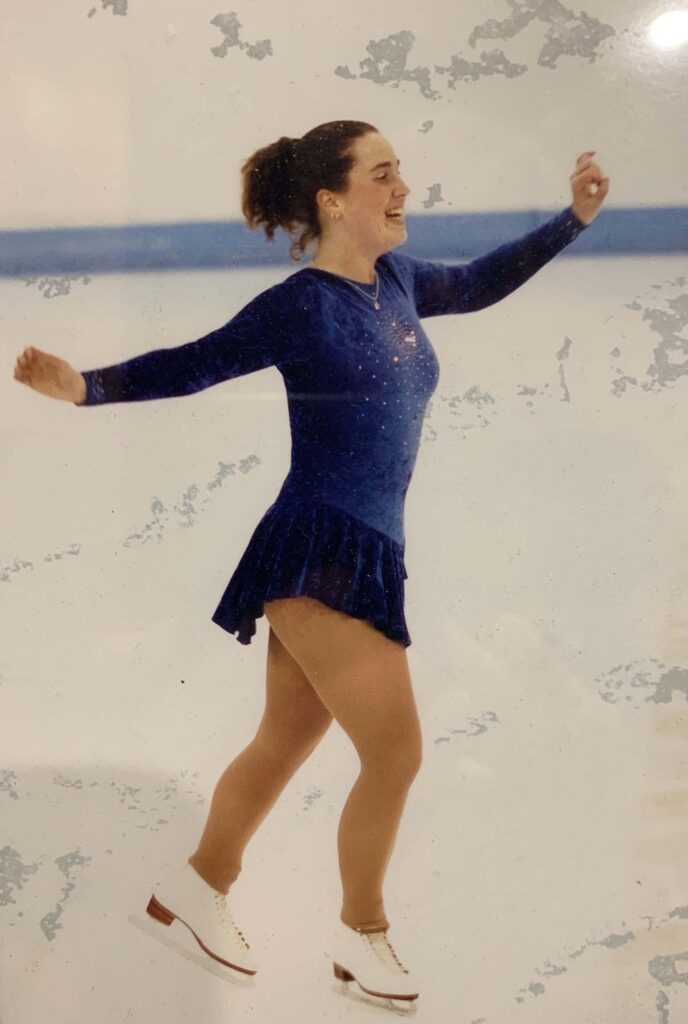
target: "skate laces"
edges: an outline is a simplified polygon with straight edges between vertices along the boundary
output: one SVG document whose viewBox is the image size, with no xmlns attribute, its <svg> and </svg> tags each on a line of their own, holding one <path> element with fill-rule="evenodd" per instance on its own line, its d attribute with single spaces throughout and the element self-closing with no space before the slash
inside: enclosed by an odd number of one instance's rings
<svg viewBox="0 0 688 1024">
<path fill-rule="evenodd" d="M 404 973 L 408 973 L 408 971 L 403 965 L 398 957 L 396 952 L 389 941 L 385 932 L 372 932 L 370 933 L 361 933 L 367 941 L 373 951 L 384 964 Z"/>
<path fill-rule="evenodd" d="M 215 903 L 219 910 L 221 918 L 240 938 L 246 948 L 249 949 L 249 945 L 240 929 L 237 926 L 227 906 L 225 896 L 222 892 L 218 891 L 214 893 Z"/>
</svg>

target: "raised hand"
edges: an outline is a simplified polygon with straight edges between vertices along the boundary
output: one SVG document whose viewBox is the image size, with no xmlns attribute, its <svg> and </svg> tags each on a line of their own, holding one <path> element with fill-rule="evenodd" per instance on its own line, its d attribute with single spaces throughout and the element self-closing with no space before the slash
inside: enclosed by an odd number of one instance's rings
<svg viewBox="0 0 688 1024">
<path fill-rule="evenodd" d="M 581 222 L 587 225 L 593 220 L 599 211 L 608 193 L 609 187 L 609 178 L 603 176 L 599 165 L 591 159 L 597 151 L 586 151 L 579 156 L 576 163 L 576 168 L 570 176 L 573 197 L 572 210 Z"/>
<path fill-rule="evenodd" d="M 13 375 L 14 379 L 49 397 L 80 404 L 86 399 L 86 385 L 83 376 L 64 360 L 33 347 L 27 347 L 17 358 Z"/>
</svg>

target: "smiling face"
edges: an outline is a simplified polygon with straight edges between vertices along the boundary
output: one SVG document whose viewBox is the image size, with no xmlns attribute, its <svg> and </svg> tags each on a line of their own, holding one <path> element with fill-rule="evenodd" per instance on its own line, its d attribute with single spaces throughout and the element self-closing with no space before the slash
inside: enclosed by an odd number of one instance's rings
<svg viewBox="0 0 688 1024">
<path fill-rule="evenodd" d="M 350 247 L 373 258 L 405 242 L 407 234 L 402 211 L 391 217 L 391 210 L 401 211 L 410 190 L 400 175 L 400 163 L 390 143 L 381 134 L 369 132 L 353 141 L 349 150 L 355 162 L 349 174 L 347 190 L 336 194 L 323 189 L 318 192 L 318 196 L 324 233 L 336 234 L 339 242 L 348 242 Z"/>
</svg>

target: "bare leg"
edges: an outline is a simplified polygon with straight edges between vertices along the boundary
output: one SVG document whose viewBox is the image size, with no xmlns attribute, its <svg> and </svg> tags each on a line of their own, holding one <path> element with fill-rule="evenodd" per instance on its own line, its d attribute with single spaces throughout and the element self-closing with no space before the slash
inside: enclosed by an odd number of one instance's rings
<svg viewBox="0 0 688 1024">
<path fill-rule="evenodd" d="M 405 647 L 394 642 L 366 621 L 353 618 L 308 597 L 273 600 L 264 606 L 272 627 L 303 669 L 322 702 L 352 740 L 361 760 L 361 770 L 342 811 L 338 833 L 338 851 L 343 893 L 341 921 L 361 931 L 384 930 L 390 926 L 384 909 L 383 882 L 410 786 L 420 766 L 422 754 L 421 730 L 410 680 Z"/>
<path fill-rule="evenodd" d="M 332 717 L 323 705 L 304 673 L 271 629 L 269 638 L 266 678 L 266 704 L 262 720 L 254 738 L 223 772 L 215 788 L 207 821 L 197 849 L 189 858 L 189 862 L 205 881 L 225 894 L 240 873 L 244 848 L 291 778 L 317 745 L 331 723 Z"/>
</svg>

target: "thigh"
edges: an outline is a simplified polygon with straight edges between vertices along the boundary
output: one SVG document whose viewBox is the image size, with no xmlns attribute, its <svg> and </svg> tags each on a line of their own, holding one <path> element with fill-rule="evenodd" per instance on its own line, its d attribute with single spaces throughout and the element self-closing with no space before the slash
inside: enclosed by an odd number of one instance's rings
<svg viewBox="0 0 688 1024">
<path fill-rule="evenodd" d="M 332 722 L 332 715 L 323 703 L 303 670 L 270 627 L 267 652 L 265 709 L 257 733 L 258 738 L 264 741 L 278 756 L 303 758 L 303 751 L 315 746 Z"/>
<path fill-rule="evenodd" d="M 388 637 L 368 621 L 350 616 L 307 596 L 275 599 L 265 604 L 265 611 L 272 628 L 303 670 L 323 704 L 352 740 L 362 760 L 420 760 L 422 744 L 420 723 L 410 676 L 406 648 Z"/>
</svg>

